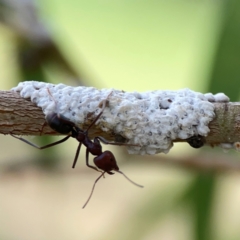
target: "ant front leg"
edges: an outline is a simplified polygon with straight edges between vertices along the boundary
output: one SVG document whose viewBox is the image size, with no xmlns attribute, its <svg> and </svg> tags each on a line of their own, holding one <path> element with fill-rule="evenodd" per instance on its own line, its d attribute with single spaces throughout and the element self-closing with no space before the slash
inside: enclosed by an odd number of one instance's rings
<svg viewBox="0 0 240 240">
<path fill-rule="evenodd" d="M 96 167 L 93 166 L 89 164 L 89 151 L 87 148 L 86 153 L 86 164 L 88 167 L 93 169 L 99 172 L 103 172 L 101 171 Z"/>
<path fill-rule="evenodd" d="M 23 138 L 15 136 L 16 135 L 10 134 L 11 136 L 24 142 L 31 146 L 36 148 L 40 150 L 48 148 L 59 144 L 63 142 L 64 142 L 69 139 L 70 136 L 71 138 L 71 135 L 69 135 L 66 137 L 60 140 L 50 144 L 40 147 L 34 144 Z"/>
<path fill-rule="evenodd" d="M 75 156 L 73 163 L 72 168 L 75 168 L 75 166 L 77 162 L 79 155 L 79 154 L 81 147 L 82 142 L 79 142 L 79 143 Z"/>
</svg>

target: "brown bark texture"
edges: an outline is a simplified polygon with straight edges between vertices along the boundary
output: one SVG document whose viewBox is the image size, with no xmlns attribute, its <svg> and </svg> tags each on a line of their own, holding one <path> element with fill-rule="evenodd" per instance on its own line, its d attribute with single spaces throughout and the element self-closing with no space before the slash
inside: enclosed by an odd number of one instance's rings
<svg viewBox="0 0 240 240">
<path fill-rule="evenodd" d="M 26 135 L 60 135 L 60 134 L 51 129 L 47 124 L 42 110 L 29 100 L 21 97 L 18 93 L 11 91 L 0 91 L 0 133 L 3 134 Z M 204 138 L 206 144 L 213 146 L 217 145 L 221 143 L 231 143 L 240 142 L 240 103 L 234 103 L 231 102 L 227 103 L 214 103 L 215 107 L 215 113 L 216 115 L 213 121 L 209 123 L 210 132 L 207 137 Z M 94 125 L 91 132 L 95 132 L 89 137 L 93 137 L 97 135 L 102 136 L 109 140 L 113 140 L 112 136 L 107 136 L 107 134 L 99 129 L 94 129 L 98 127 Z M 182 142 L 183 140 L 179 140 Z"/>
</svg>

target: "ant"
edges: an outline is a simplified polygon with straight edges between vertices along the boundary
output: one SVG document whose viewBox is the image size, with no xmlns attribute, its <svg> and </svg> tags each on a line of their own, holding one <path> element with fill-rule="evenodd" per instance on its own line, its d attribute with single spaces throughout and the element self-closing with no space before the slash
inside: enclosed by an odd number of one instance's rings
<svg viewBox="0 0 240 240">
<path fill-rule="evenodd" d="M 188 144 L 194 148 L 199 148 L 203 146 L 205 142 L 204 138 L 200 135 L 195 135 L 187 139 Z"/>
<path fill-rule="evenodd" d="M 46 121 L 52 129 L 62 134 L 68 134 L 67 136 L 60 140 L 50 144 L 40 147 L 20 137 L 12 135 L 14 137 L 32 146 L 41 150 L 47 148 L 51 147 L 66 141 L 71 137 L 75 138 L 79 142 L 73 163 L 72 168 L 75 168 L 78 158 L 82 143 L 86 148 L 86 165 L 91 168 L 97 171 L 101 172 L 101 174 L 95 181 L 91 192 L 89 197 L 83 207 L 84 208 L 88 203 L 93 193 L 96 184 L 101 177 L 104 177 L 104 174 L 107 173 L 111 175 L 115 173 L 111 171 L 115 171 L 121 174 L 128 180 L 135 185 L 139 187 L 144 187 L 129 179 L 122 171 L 120 171 L 115 158 L 111 151 L 106 151 L 102 152 L 102 147 L 100 141 L 106 144 L 119 145 L 138 146 L 138 145 L 119 143 L 110 143 L 104 138 L 99 136 L 95 137 L 93 141 L 89 138 L 88 133 L 89 129 L 93 126 L 103 113 L 104 110 L 108 103 L 108 98 L 112 92 L 111 92 L 106 99 L 101 102 L 102 108 L 100 112 L 88 127 L 85 131 L 81 129 L 68 119 L 62 115 L 54 112 L 47 115 L 46 117 Z M 89 164 L 89 153 L 95 156 L 93 160 L 94 164 L 98 167 L 93 166 Z M 47 88 L 49 94 L 52 99 L 56 103 L 49 89 Z"/>
</svg>

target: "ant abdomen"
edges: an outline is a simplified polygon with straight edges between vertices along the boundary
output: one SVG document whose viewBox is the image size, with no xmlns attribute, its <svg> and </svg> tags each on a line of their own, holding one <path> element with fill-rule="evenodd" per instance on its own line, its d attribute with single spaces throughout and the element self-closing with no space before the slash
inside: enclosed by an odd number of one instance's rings
<svg viewBox="0 0 240 240">
<path fill-rule="evenodd" d="M 73 123 L 68 120 L 67 118 L 60 114 L 55 113 L 51 113 L 46 116 L 46 120 L 49 126 L 54 130 L 59 133 L 64 134 L 68 134 L 71 130 L 72 132 L 73 127 Z"/>
</svg>

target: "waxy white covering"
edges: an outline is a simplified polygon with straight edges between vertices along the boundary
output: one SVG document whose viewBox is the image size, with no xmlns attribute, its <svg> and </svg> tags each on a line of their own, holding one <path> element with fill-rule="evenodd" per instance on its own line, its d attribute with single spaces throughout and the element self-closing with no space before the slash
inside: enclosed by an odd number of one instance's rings
<svg viewBox="0 0 240 240">
<path fill-rule="evenodd" d="M 55 85 L 48 83 L 33 81 L 27 81 L 17 84 L 19 85 L 11 90 L 18 91 L 23 98 L 30 98 L 33 103 L 42 108 L 45 115 L 54 112 L 62 114 L 81 128 L 84 122 L 92 112 L 96 116 L 101 110 L 100 102 L 108 97 L 109 103 L 97 123 L 103 131 L 109 131 L 126 138 L 130 144 L 138 144 L 139 147 L 128 146 L 128 152 L 132 154 L 155 154 L 161 152 L 167 153 L 173 145 L 173 140 L 178 139 L 186 139 L 195 135 L 207 136 L 209 130 L 208 125 L 215 115 L 213 102 L 228 102 L 229 98 L 225 94 L 221 93 L 214 95 L 210 93 L 204 94 L 187 89 L 172 91 L 164 91 L 158 90 L 141 93 L 135 92 L 127 92 L 111 89 L 105 89 L 99 90 L 92 87 L 73 87 L 62 84 Z"/>
</svg>

